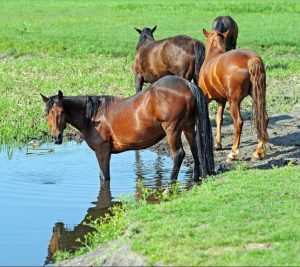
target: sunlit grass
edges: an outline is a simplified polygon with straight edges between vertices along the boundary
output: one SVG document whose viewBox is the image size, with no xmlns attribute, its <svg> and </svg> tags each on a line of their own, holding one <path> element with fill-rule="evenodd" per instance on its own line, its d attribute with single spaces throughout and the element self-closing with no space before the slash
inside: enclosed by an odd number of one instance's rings
<svg viewBox="0 0 300 267">
<path fill-rule="evenodd" d="M 86 236 L 84 247 L 73 254 L 62 252 L 56 253 L 56 259 L 60 260 L 80 255 L 84 252 L 91 251 L 106 241 L 118 238 L 132 244 L 132 249 L 147 257 L 148 265 L 194 266 L 282 266 L 298 266 L 300 261 L 300 251 L 298 223 L 300 219 L 299 190 L 300 167 L 290 165 L 286 167 L 269 170 L 247 170 L 246 165 L 241 164 L 233 171 L 227 172 L 214 177 L 207 178 L 201 185 L 187 191 L 165 198 L 160 194 L 162 201 L 159 205 L 149 204 L 142 202 L 127 206 L 126 212 L 120 212 L 112 218 L 108 216 L 110 223 L 106 224 L 105 220 L 99 220 L 93 223 L 96 232 Z M 149 191 L 141 189 L 146 197 Z"/>
<path fill-rule="evenodd" d="M 267 104 L 269 113 L 284 111 L 299 108 L 300 42 L 299 12 L 300 6 L 297 0 L 279 1 L 251 1 L 245 0 L 235 1 L 231 0 L 227 1 L 214 0 L 208 2 L 195 0 L 184 2 L 178 0 L 156 1 L 81 1 L 62 0 L 46 1 L 42 0 L 34 1 L 21 0 L 17 1 L 1 1 L 0 34 L 0 101 L 2 105 L 0 111 L 0 143 L 24 142 L 33 137 L 40 137 L 44 131 L 48 131 L 39 94 L 54 95 L 60 88 L 66 95 L 105 94 L 128 96 L 134 94 L 132 67 L 138 35 L 133 27 L 143 28 L 158 25 L 155 35 L 156 40 L 179 34 L 187 34 L 204 42 L 202 27 L 210 30 L 213 19 L 220 15 L 230 15 L 238 22 L 239 30 L 238 47 L 251 49 L 257 52 L 264 60 L 267 72 Z M 250 110 L 251 102 L 247 99 L 244 105 L 246 110 Z"/>
</svg>

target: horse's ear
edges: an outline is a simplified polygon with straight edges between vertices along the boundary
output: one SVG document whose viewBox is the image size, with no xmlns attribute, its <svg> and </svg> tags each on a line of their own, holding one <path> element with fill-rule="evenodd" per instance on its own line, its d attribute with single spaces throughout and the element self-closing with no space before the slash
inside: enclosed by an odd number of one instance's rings
<svg viewBox="0 0 300 267">
<path fill-rule="evenodd" d="M 229 32 L 229 30 L 228 30 L 225 32 L 221 34 L 224 36 L 225 40 Z"/>
<path fill-rule="evenodd" d="M 136 30 L 140 35 L 142 31 L 141 30 L 134 27 L 135 31 Z"/>
<path fill-rule="evenodd" d="M 58 93 L 58 99 L 61 100 L 62 100 L 63 96 L 63 94 L 61 90 L 59 90 Z"/>
<path fill-rule="evenodd" d="M 48 98 L 42 94 L 40 93 L 41 96 L 44 102 L 47 103 L 49 100 L 49 98 Z"/>
<path fill-rule="evenodd" d="M 203 32 L 206 37 L 208 37 L 210 33 L 205 29 L 203 29 Z"/>
<path fill-rule="evenodd" d="M 155 31 L 157 27 L 157 24 L 156 26 L 152 28 L 151 32 L 153 35 L 154 30 Z"/>
</svg>

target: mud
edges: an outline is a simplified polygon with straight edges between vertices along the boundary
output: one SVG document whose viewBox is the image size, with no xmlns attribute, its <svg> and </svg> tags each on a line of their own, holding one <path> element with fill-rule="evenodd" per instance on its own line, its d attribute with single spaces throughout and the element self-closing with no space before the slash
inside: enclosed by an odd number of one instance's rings
<svg viewBox="0 0 300 267">
<path fill-rule="evenodd" d="M 225 114 L 222 130 L 222 143 L 223 149 L 218 151 L 214 151 L 215 166 L 218 172 L 235 168 L 237 164 L 241 164 L 250 169 L 254 168 L 261 169 L 269 169 L 275 167 L 281 167 L 286 165 L 289 163 L 300 164 L 300 110 L 288 113 L 282 113 L 271 115 L 268 127 L 269 141 L 267 145 L 267 154 L 265 158 L 261 160 L 254 160 L 252 156 L 257 144 L 257 136 L 255 127 L 250 116 L 245 116 L 240 147 L 240 157 L 238 161 L 234 161 L 230 163 L 226 163 L 227 155 L 230 153 L 233 140 L 234 129 L 232 120 L 229 114 Z M 170 153 L 166 138 L 159 143 L 151 148 L 159 151 L 159 153 L 166 154 Z M 188 145 L 183 135 L 183 144 L 186 155 L 183 164 L 192 164 L 193 162 Z M 215 135 L 215 127 L 214 118 L 211 118 L 211 120 L 213 135 Z"/>
</svg>

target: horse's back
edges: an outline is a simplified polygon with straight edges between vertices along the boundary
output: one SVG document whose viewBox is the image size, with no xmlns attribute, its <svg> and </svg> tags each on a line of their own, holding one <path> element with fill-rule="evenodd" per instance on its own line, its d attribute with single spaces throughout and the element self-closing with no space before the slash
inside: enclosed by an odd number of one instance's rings
<svg viewBox="0 0 300 267">
<path fill-rule="evenodd" d="M 160 78 L 167 75 L 173 75 L 185 78 L 189 80 L 193 79 L 195 68 L 195 46 L 202 48 L 204 54 L 204 45 L 199 41 L 185 35 L 178 35 L 173 37 L 151 42 L 140 47 L 135 58 L 134 67 L 135 72 L 142 74 L 146 82 L 152 83 L 156 81 Z"/>
<path fill-rule="evenodd" d="M 170 46 L 172 45 L 182 49 L 187 52 L 192 53 L 193 53 L 193 49 L 195 41 L 199 41 L 192 38 L 192 37 L 185 35 L 179 35 L 171 37 L 151 42 L 147 44 L 143 47 L 143 50 L 151 51 L 152 49 L 156 49 L 156 47 L 158 47 L 162 48 L 166 46 Z"/>
<path fill-rule="evenodd" d="M 252 58 L 259 58 L 259 57 L 254 51 L 246 49 L 234 49 L 236 50 L 231 50 L 221 55 L 218 59 L 218 64 L 221 68 L 225 68 L 230 71 L 230 66 L 235 66 L 241 68 L 247 68 L 248 61 Z"/>
<path fill-rule="evenodd" d="M 148 147 L 156 143 L 166 135 L 162 125 L 166 122 L 176 126 L 179 122 L 184 124 L 188 119 L 193 121 L 194 104 L 195 102 L 186 80 L 175 76 L 165 76 L 153 84 L 148 88 L 128 98 L 119 100 L 109 107 L 105 121 L 106 126 L 105 130 L 109 131 L 113 146 L 113 153 L 117 153 L 129 149 L 140 149 Z M 143 145 L 136 140 L 143 140 Z"/>
</svg>

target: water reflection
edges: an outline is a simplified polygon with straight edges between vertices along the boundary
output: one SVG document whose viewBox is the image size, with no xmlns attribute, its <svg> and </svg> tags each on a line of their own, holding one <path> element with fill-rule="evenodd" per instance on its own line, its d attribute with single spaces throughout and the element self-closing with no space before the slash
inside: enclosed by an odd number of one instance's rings
<svg viewBox="0 0 300 267">
<path fill-rule="evenodd" d="M 85 216 L 81 222 L 73 228 L 67 226 L 62 222 L 57 222 L 53 228 L 53 233 L 49 244 L 48 255 L 46 259 L 46 264 L 51 263 L 53 255 L 56 251 L 61 250 L 74 251 L 80 244 L 75 240 L 79 238 L 82 239 L 87 232 L 91 230 L 88 226 L 82 224 L 90 217 L 94 219 L 104 216 L 105 214 L 109 212 L 109 208 L 121 202 L 113 200 L 110 185 L 110 181 L 105 181 L 101 180 L 99 194 L 96 202 L 92 202 L 95 206 L 89 208 Z M 157 154 L 154 163 L 149 165 L 147 156 L 144 161 L 140 151 L 135 151 L 135 166 L 134 168 L 136 185 L 134 195 L 137 200 L 141 199 L 142 195 L 142 188 L 161 189 L 170 182 L 169 177 L 171 165 L 166 171 L 166 157 Z M 189 187 L 193 185 L 193 180 L 186 178 L 192 176 L 192 170 L 185 171 L 185 184 Z M 151 202 L 157 202 L 156 196 L 150 195 L 146 199 Z"/>
<path fill-rule="evenodd" d="M 48 250 L 48 255 L 46 258 L 45 264 L 51 263 L 54 253 L 59 250 L 64 251 L 62 250 L 73 251 L 79 247 L 79 243 L 75 241 L 79 238 L 82 239 L 87 232 L 92 229 L 84 224 L 89 218 L 94 219 L 104 216 L 105 214 L 109 212 L 109 208 L 117 204 L 120 204 L 120 201 L 113 201 L 111 194 L 110 185 L 110 181 L 100 180 L 100 188 L 97 200 L 91 203 L 95 205 L 95 206 L 89 208 L 83 220 L 73 229 L 67 226 L 62 222 L 57 222 L 53 228 L 53 233 L 50 242 Z"/>
<path fill-rule="evenodd" d="M 162 187 L 163 185 L 163 174 L 166 174 L 166 170 L 164 164 L 164 160 L 165 156 L 162 156 L 158 154 L 157 153 L 156 158 L 154 164 L 154 173 L 153 170 L 150 172 L 147 168 L 147 164 L 144 163 L 141 157 L 140 152 L 141 151 L 135 151 L 135 161 L 136 159 L 135 168 L 135 172 L 137 180 L 142 182 L 144 186 L 148 186 L 157 189 Z M 146 172 L 147 173 L 151 173 L 151 179 L 147 179 L 145 176 Z"/>
<path fill-rule="evenodd" d="M 76 238 L 83 236 L 86 231 L 81 222 L 88 216 L 99 217 L 116 199 L 121 194 L 137 196 L 141 187 L 136 186 L 137 181 L 141 181 L 144 187 L 151 188 L 166 187 L 170 181 L 169 177 L 172 169 L 172 160 L 167 156 L 156 153 L 152 150 L 129 151 L 112 156 L 111 167 L 111 173 L 112 179 L 110 185 L 104 184 L 100 187 L 99 180 L 99 171 L 97 161 L 94 152 L 90 150 L 85 142 L 78 144 L 74 142 L 68 142 L 60 146 L 55 146 L 55 150 L 51 153 L 44 153 L 40 150 L 28 155 L 26 148 L 15 148 L 8 151 L 3 146 L 0 155 L 0 207 L 1 211 L 0 230 L 0 247 L 1 253 L 0 262 L 1 266 L 13 265 L 17 266 L 22 265 L 35 266 L 44 263 L 47 255 L 47 263 L 51 260 L 53 253 L 58 249 L 71 249 L 77 247 Z M 180 184 L 185 185 L 191 176 L 184 165 L 180 168 L 179 180 Z M 49 148 L 48 144 L 43 144 L 40 148 Z M 21 224 L 18 218 L 22 218 Z"/>
</svg>

